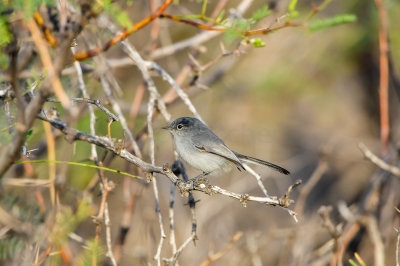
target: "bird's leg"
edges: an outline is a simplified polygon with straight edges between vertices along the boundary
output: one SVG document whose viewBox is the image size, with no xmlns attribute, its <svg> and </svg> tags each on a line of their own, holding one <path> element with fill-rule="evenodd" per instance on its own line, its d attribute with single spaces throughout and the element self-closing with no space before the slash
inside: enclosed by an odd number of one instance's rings
<svg viewBox="0 0 400 266">
<path fill-rule="evenodd" d="M 190 182 L 194 185 L 195 184 L 199 181 L 203 179 L 206 176 L 210 174 L 210 172 L 203 172 L 203 173 L 195 177 L 188 180 Z"/>
<path fill-rule="evenodd" d="M 209 172 L 203 172 L 203 173 L 191 179 L 191 180 L 196 181 L 196 180 L 201 178 L 210 174 Z"/>
</svg>

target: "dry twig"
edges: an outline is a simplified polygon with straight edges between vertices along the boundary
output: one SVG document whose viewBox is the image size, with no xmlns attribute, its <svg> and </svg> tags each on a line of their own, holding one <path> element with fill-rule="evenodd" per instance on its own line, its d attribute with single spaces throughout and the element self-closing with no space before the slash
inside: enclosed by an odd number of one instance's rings
<svg viewBox="0 0 400 266">
<path fill-rule="evenodd" d="M 359 143 L 359 147 L 362 152 L 363 152 L 364 156 L 368 159 L 373 163 L 382 169 L 389 172 L 394 175 L 398 177 L 400 177 L 400 170 L 398 167 L 391 165 L 390 165 L 381 159 L 377 156 L 370 150 L 368 148 L 365 144 L 361 143 Z"/>
</svg>

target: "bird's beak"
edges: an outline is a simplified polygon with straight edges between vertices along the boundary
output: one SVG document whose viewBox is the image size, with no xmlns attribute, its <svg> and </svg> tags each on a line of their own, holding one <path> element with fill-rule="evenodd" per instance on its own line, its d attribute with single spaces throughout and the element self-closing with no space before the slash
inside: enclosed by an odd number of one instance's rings
<svg viewBox="0 0 400 266">
<path fill-rule="evenodd" d="M 162 129 L 166 130 L 170 130 L 171 126 L 170 128 L 171 125 L 169 124 L 167 125 L 162 127 Z"/>
</svg>

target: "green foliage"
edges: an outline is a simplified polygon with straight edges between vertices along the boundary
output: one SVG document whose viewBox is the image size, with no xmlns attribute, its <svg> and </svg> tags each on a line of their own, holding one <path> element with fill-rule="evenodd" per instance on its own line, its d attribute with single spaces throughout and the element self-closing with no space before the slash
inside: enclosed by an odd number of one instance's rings
<svg viewBox="0 0 400 266">
<path fill-rule="evenodd" d="M 227 42 L 231 42 L 235 39 L 238 38 L 242 38 L 247 39 L 245 38 L 247 37 L 243 36 L 243 31 L 251 30 L 250 29 L 250 27 L 258 21 L 264 18 L 270 14 L 271 14 L 271 12 L 268 8 L 268 6 L 263 6 L 263 7 L 259 9 L 253 13 L 250 19 L 240 18 L 234 20 L 232 24 L 232 26 L 228 27 L 225 32 L 225 38 Z M 256 38 L 251 40 L 246 40 L 250 43 L 254 45 L 254 47 L 261 47 L 265 46 L 265 44 L 260 38 Z"/>
<path fill-rule="evenodd" d="M 100 242 L 94 239 L 86 242 L 86 244 L 84 248 L 85 249 L 83 253 L 79 258 L 78 261 L 78 265 L 83 266 L 101 265 L 101 263 L 104 258 L 104 251 Z"/>
<path fill-rule="evenodd" d="M 1 48 L 0 51 L 0 69 L 7 69 L 8 67 L 9 62 L 8 59 L 7 55 L 1 51 Z"/>
<path fill-rule="evenodd" d="M 0 260 L 5 260 L 10 259 L 14 257 L 22 251 L 26 241 L 23 237 L 17 236 L 10 236 L 12 237 L 1 239 L 0 242 Z"/>
<path fill-rule="evenodd" d="M 100 0 L 99 3 L 103 5 L 105 11 L 111 15 L 119 24 L 125 28 L 129 28 L 132 27 L 132 24 L 126 11 L 123 10 L 111 0 L 103 0 L 102 2 L 102 4 Z"/>
<path fill-rule="evenodd" d="M 264 5 L 266 6 L 264 6 L 256 11 L 252 14 L 252 18 L 254 21 L 258 21 L 266 17 L 271 14 L 271 10 L 269 10 L 268 6 Z"/>
<path fill-rule="evenodd" d="M 217 23 L 223 20 L 225 14 L 225 10 L 222 10 L 218 15 L 216 19 L 216 21 Z"/>
<path fill-rule="evenodd" d="M 1 48 L 5 47 L 6 45 L 10 43 L 12 39 L 12 35 L 8 27 L 8 22 L 13 15 L 12 11 L 10 15 L 8 10 L 22 12 L 22 17 L 26 20 L 30 19 L 35 11 L 38 10 L 41 5 L 46 5 L 50 6 L 54 5 L 54 0 L 18 0 L 6 1 L 0 0 L 0 12 L 4 12 L 4 14 L 0 16 L 0 68 L 5 69 L 8 67 L 8 57 Z"/>
<path fill-rule="evenodd" d="M 310 31 L 316 31 L 329 27 L 331 27 L 339 25 L 346 23 L 354 22 L 358 19 L 355 15 L 351 14 L 341 14 L 343 15 L 338 15 L 332 18 L 325 19 L 323 20 L 319 20 L 309 24 L 308 27 Z"/>
<path fill-rule="evenodd" d="M 203 2 L 201 14 L 203 16 L 205 16 L 207 5 L 208 0 L 207 2 L 207 0 L 203 0 Z"/>
<path fill-rule="evenodd" d="M 254 47 L 258 48 L 266 46 L 266 43 L 260 38 L 254 38 L 250 40 L 250 42 Z"/>
<path fill-rule="evenodd" d="M 233 20 L 232 26 L 228 27 L 225 32 L 225 40 L 226 38 L 227 42 L 231 42 L 235 39 L 239 37 L 242 37 L 242 32 L 250 29 L 251 21 L 246 19 L 240 18 Z"/>
<path fill-rule="evenodd" d="M 0 16 L 0 47 L 4 46 L 11 42 L 12 38 L 12 37 L 9 31 L 7 24 L 6 19 L 4 16 Z M 1 7 L 0 10 L 1 12 Z"/>
<path fill-rule="evenodd" d="M 79 204 L 77 210 L 75 214 L 73 213 L 71 208 L 67 206 L 63 206 L 60 210 L 56 215 L 56 221 L 50 236 L 51 241 L 54 245 L 58 247 L 67 241 L 68 235 L 75 230 L 78 225 L 87 218 L 91 215 L 91 207 L 87 199 L 83 199 Z"/>
<path fill-rule="evenodd" d="M 288 6 L 289 16 L 292 18 L 294 18 L 298 16 L 299 14 L 300 13 L 296 10 L 296 6 L 298 1 L 296 0 L 291 0 L 291 1 Z"/>
<path fill-rule="evenodd" d="M 364 266 L 367 264 L 363 263 L 359 264 L 355 261 L 353 259 L 349 259 L 349 263 L 353 266 Z"/>
<path fill-rule="evenodd" d="M 25 140 L 24 145 L 28 145 L 27 144 L 32 137 L 33 135 L 33 130 L 31 129 L 27 131 Z"/>
<path fill-rule="evenodd" d="M 34 11 L 38 10 L 39 7 L 43 4 L 43 5 L 54 6 L 55 2 L 51 0 L 13 0 L 15 1 L 10 1 L 11 4 L 10 4 L 9 8 L 12 8 L 22 12 L 23 14 L 23 18 L 26 20 L 30 19 L 33 15 Z"/>
<path fill-rule="evenodd" d="M 28 204 L 15 194 L 14 193 L 10 193 L 3 196 L 0 203 L 2 207 L 11 215 L 17 219 L 22 222 L 27 222 L 33 225 L 40 224 L 43 220 L 43 215 L 37 205 Z M 24 247 L 27 240 L 24 236 L 20 235 L 13 235 L 12 231 L 8 232 L 6 237 L 0 240 L 0 260 L 4 260 L 11 259 L 18 255 L 22 252 Z"/>
</svg>

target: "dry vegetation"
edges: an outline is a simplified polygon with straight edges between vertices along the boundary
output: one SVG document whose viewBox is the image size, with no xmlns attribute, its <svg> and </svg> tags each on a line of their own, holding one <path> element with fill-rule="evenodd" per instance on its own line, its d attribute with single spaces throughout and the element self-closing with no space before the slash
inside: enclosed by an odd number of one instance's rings
<svg viewBox="0 0 400 266">
<path fill-rule="evenodd" d="M 0 0 L 0 59 L 1 69 L 0 106 L 0 263 L 4 265 L 225 265 L 399 265 L 400 225 L 399 111 L 400 87 L 398 64 L 400 60 L 400 32 L 393 30 L 400 22 L 398 1 L 294 1 L 254 1 L 250 0 L 188 1 L 157 0 L 143 1 L 58 1 Z M 293 173 L 287 177 L 261 167 L 228 173 L 220 177 L 193 179 L 198 173 L 178 160 L 173 150 L 170 136 L 160 128 L 180 116 L 194 116 L 204 121 L 235 150 L 281 164 Z"/>
</svg>

